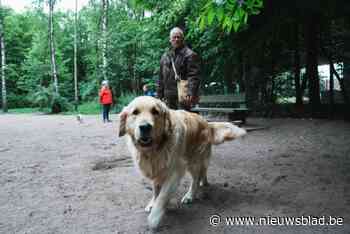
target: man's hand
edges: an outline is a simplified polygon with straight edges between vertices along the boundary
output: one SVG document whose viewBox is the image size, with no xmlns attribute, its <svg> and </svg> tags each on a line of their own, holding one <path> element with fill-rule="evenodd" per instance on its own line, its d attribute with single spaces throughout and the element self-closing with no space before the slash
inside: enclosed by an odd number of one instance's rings
<svg viewBox="0 0 350 234">
<path fill-rule="evenodd" d="M 189 106 L 189 107 L 197 103 L 199 99 L 200 98 L 196 96 L 192 96 L 188 95 L 187 97 L 186 95 L 185 101 L 185 105 Z"/>
</svg>

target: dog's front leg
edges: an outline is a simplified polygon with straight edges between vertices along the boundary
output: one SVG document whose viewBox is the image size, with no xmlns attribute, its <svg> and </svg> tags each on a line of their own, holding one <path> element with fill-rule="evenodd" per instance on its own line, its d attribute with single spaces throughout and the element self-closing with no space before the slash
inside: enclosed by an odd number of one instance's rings
<svg viewBox="0 0 350 234">
<path fill-rule="evenodd" d="M 153 191 L 153 195 L 151 200 L 148 204 L 145 209 L 146 212 L 150 212 L 157 197 L 158 197 L 161 187 L 160 185 L 155 183 L 154 181 L 153 184 L 151 185 L 153 185 L 152 189 Z"/>
<path fill-rule="evenodd" d="M 199 172 L 200 174 L 200 167 L 199 169 L 196 165 L 195 167 L 189 168 L 190 173 L 192 177 L 192 180 L 191 185 L 188 191 L 182 199 L 181 202 L 185 204 L 187 204 L 192 203 L 196 196 L 197 191 L 199 186 L 200 181 L 200 177 Z"/>
<path fill-rule="evenodd" d="M 158 227 L 165 212 L 165 207 L 168 202 L 170 198 L 171 193 L 175 191 L 180 181 L 182 175 L 177 173 L 175 173 L 171 175 L 170 176 L 161 186 L 158 197 L 153 201 L 153 207 L 152 207 L 150 215 L 148 216 L 148 220 L 149 226 L 153 229 L 157 228 Z"/>
</svg>

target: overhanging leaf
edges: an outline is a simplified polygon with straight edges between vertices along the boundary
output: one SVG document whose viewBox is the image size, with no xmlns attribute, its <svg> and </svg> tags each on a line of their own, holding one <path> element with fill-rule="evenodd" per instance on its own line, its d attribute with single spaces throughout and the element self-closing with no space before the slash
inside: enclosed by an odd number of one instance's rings
<svg viewBox="0 0 350 234">
<path fill-rule="evenodd" d="M 208 25 L 211 25 L 214 19 L 215 15 L 215 9 L 214 8 L 210 8 L 208 12 L 207 18 L 208 20 Z"/>
</svg>

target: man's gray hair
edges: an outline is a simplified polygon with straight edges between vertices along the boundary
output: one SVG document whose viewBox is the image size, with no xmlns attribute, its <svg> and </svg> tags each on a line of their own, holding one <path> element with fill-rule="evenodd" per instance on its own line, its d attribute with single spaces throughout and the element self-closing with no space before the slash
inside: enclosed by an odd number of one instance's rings
<svg viewBox="0 0 350 234">
<path fill-rule="evenodd" d="M 182 37 L 184 37 L 184 33 L 182 29 L 178 27 L 174 27 L 170 32 L 170 39 L 172 35 L 176 33 L 180 33 Z"/>
</svg>

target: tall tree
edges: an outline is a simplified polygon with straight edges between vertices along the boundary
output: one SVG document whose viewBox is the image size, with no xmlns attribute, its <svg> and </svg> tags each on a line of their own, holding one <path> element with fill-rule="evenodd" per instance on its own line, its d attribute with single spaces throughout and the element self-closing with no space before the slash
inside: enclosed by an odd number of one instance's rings
<svg viewBox="0 0 350 234">
<path fill-rule="evenodd" d="M 3 112 L 8 112 L 7 105 L 6 86 L 6 82 L 5 69 L 6 65 L 5 54 L 5 44 L 4 39 L 5 35 L 4 28 L 4 17 L 1 0 L 0 1 L 0 39 L 1 59 L 1 70 L 2 90 L 2 106 Z"/>
<path fill-rule="evenodd" d="M 294 33 L 293 31 L 294 37 L 293 44 L 294 54 L 293 58 L 294 66 L 294 76 L 295 90 L 296 104 L 299 108 L 303 103 L 303 102 L 302 98 L 303 94 L 301 86 L 300 71 L 301 68 L 300 63 L 300 58 L 299 31 L 299 23 L 300 22 L 296 21 L 294 23 L 293 21 Z"/>
<path fill-rule="evenodd" d="M 329 74 L 330 78 L 329 83 L 329 91 L 330 89 L 329 96 L 329 113 L 331 118 L 333 118 L 334 114 L 334 70 L 332 68 L 333 64 L 329 64 L 329 69 L 330 73 Z"/>
<path fill-rule="evenodd" d="M 78 88 L 77 71 L 77 16 L 78 0 L 75 0 L 75 7 L 74 24 L 74 81 L 75 99 L 75 109 L 77 112 L 78 106 Z"/>
<path fill-rule="evenodd" d="M 102 34 L 101 43 L 102 61 L 102 65 L 103 79 L 106 80 L 107 80 L 107 70 L 108 66 L 107 59 L 107 26 L 108 8 L 108 0 L 102 0 L 102 13 L 101 26 Z"/>
<path fill-rule="evenodd" d="M 49 43 L 51 59 L 51 68 L 52 76 L 54 83 L 54 89 L 57 96 L 59 94 L 58 83 L 57 67 L 56 60 L 56 56 L 54 40 L 54 33 L 53 18 L 53 14 L 54 6 L 56 2 L 56 0 L 49 0 Z"/>
<path fill-rule="evenodd" d="M 309 98 L 312 110 L 312 115 L 315 116 L 320 106 L 320 88 L 318 70 L 319 46 L 319 30 L 318 26 L 319 19 L 317 15 L 310 15 L 306 20 L 305 31 L 306 63 L 306 73 L 308 81 L 309 94 Z"/>
</svg>

